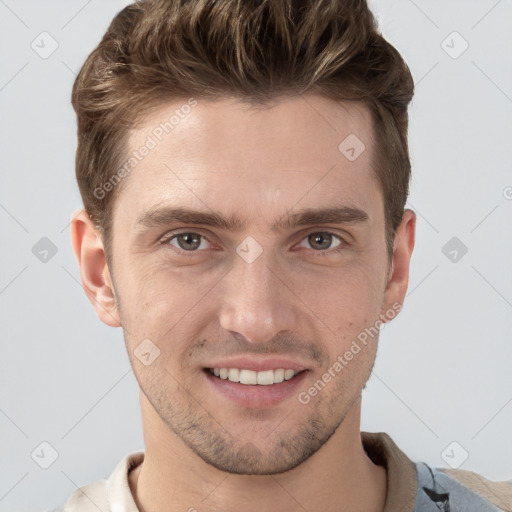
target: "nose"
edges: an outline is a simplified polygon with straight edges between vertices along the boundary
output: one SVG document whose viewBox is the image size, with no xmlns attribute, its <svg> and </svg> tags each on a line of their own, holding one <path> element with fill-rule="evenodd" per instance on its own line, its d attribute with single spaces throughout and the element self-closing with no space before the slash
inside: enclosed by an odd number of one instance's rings
<svg viewBox="0 0 512 512">
<path fill-rule="evenodd" d="M 265 343 L 281 332 L 290 332 L 296 328 L 298 317 L 294 296 L 282 276 L 282 272 L 271 268 L 271 256 L 266 258 L 265 253 L 255 261 L 248 263 L 241 258 L 237 257 L 234 265 L 222 281 L 222 285 L 219 291 L 221 295 L 221 304 L 219 316 L 221 327 L 227 331 L 240 334 L 248 341 L 252 343 Z"/>
</svg>

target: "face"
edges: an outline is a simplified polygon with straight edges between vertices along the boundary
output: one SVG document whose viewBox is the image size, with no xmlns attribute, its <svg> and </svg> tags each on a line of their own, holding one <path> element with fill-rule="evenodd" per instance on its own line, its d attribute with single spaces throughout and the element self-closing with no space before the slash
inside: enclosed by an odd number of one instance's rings
<svg viewBox="0 0 512 512">
<path fill-rule="evenodd" d="M 177 436 L 204 461 L 224 471 L 243 474 L 271 474 L 291 469 L 312 455 L 330 438 L 361 394 L 374 364 L 378 335 L 369 336 L 356 354 L 353 343 L 403 300 L 403 288 L 389 285 L 392 267 L 386 252 L 383 199 L 373 166 L 370 114 L 361 106 L 337 103 L 314 94 L 280 101 L 271 108 L 253 108 L 234 100 L 200 101 L 159 141 L 154 130 L 187 101 L 165 105 L 151 115 L 128 141 L 133 151 L 147 143 L 150 135 L 157 143 L 121 183 L 114 207 L 111 279 L 131 363 L 145 400 L 173 436 Z M 348 149 L 342 142 L 353 133 Z M 343 356 L 352 349 L 350 360 Z"/>
</svg>

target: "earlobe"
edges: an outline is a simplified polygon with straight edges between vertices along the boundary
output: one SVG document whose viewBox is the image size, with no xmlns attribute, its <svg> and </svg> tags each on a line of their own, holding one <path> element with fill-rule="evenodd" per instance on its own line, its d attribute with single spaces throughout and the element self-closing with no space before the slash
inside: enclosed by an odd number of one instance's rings
<svg viewBox="0 0 512 512">
<path fill-rule="evenodd" d="M 402 307 L 408 286 L 410 262 L 415 242 L 416 215 L 412 210 L 406 209 L 401 222 L 396 231 L 390 272 L 388 278 L 384 294 L 383 307 L 381 313 L 382 317 L 391 319 L 395 317 L 397 306 Z M 394 312 L 390 315 L 386 314 L 392 310 Z"/>
<path fill-rule="evenodd" d="M 74 215 L 71 225 L 71 236 L 73 248 L 79 263 L 82 284 L 85 292 L 100 319 L 106 324 L 113 327 L 120 327 L 121 323 L 116 301 L 114 288 L 108 267 L 105 252 L 100 234 L 84 209 Z"/>
</svg>

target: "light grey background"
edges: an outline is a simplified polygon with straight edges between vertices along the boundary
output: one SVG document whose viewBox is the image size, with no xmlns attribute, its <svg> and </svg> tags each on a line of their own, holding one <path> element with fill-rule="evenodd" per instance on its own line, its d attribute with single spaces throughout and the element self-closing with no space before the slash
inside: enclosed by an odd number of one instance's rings
<svg viewBox="0 0 512 512">
<path fill-rule="evenodd" d="M 458 465 L 469 454 L 460 467 L 497 480 L 512 479 L 512 81 L 512 0 L 373 0 L 383 34 L 399 49 L 412 69 L 417 89 L 411 112 L 410 141 L 414 175 L 409 204 L 418 214 L 417 239 L 407 300 L 400 316 L 382 330 L 377 365 L 364 394 L 362 430 L 388 432 L 410 457 L 437 466 Z M 78 268 L 70 244 L 68 220 L 81 203 L 74 178 L 75 121 L 70 102 L 71 85 L 81 64 L 100 39 L 114 14 L 129 2 L 122 0 L 56 1 L 0 0 L 0 38 L 3 58 L 0 71 L 1 155 L 0 221 L 1 225 L 0 324 L 0 511 L 45 510 L 62 504 L 77 487 L 107 477 L 125 454 L 143 449 L 137 386 L 124 347 L 121 330 L 104 326 L 96 317 L 81 288 Z M 45 241 L 33 248 L 45 236 L 56 246 L 57 254 L 48 253 L 43 263 Z M 40 53 L 50 51 L 53 38 L 59 44 L 55 52 L 44 59 L 31 48 L 32 41 Z M 458 246 L 443 248 L 454 236 L 468 248 L 464 257 Z M 40 443 L 47 441 L 59 456 L 47 470 L 38 465 L 51 462 L 52 449 Z"/>
</svg>

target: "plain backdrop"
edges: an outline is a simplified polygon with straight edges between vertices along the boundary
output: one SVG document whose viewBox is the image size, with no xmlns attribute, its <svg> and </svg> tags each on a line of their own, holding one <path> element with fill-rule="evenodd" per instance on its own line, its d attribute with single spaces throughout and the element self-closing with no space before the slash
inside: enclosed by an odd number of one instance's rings
<svg viewBox="0 0 512 512">
<path fill-rule="evenodd" d="M 411 68 L 417 87 L 410 113 L 410 146 L 414 174 L 408 206 L 418 213 L 417 238 L 407 299 L 401 315 L 382 330 L 376 367 L 364 393 L 362 430 L 388 432 L 411 459 L 442 467 L 457 466 L 496 480 L 512 480 L 512 58 L 512 2 L 508 0 L 376 0 L 371 2 L 385 36 L 399 49 Z M 70 102 L 71 85 L 85 58 L 98 43 L 114 14 L 130 2 L 122 0 L 0 0 L 0 37 L 2 53 L 0 75 L 1 140 L 0 235 L 1 244 L 0 283 L 0 511 L 16 512 L 49 509 L 61 505 L 77 487 L 107 477 L 125 454 L 143 449 L 137 382 L 133 378 L 120 329 L 107 328 L 96 317 L 81 288 L 78 267 L 70 245 L 69 220 L 81 203 L 74 177 L 76 125 Z"/>
</svg>

